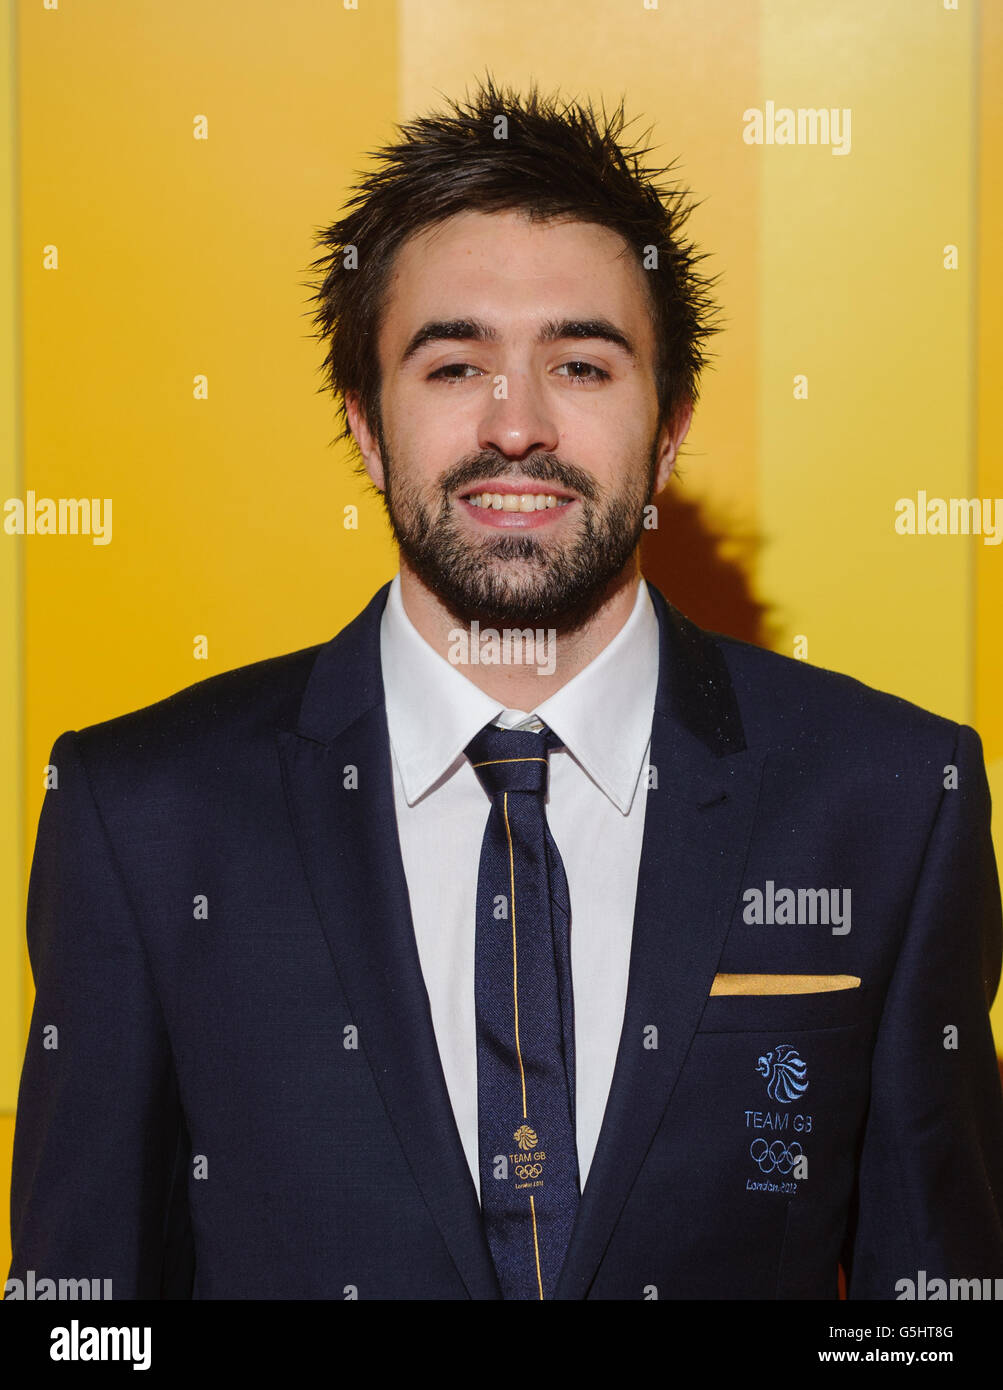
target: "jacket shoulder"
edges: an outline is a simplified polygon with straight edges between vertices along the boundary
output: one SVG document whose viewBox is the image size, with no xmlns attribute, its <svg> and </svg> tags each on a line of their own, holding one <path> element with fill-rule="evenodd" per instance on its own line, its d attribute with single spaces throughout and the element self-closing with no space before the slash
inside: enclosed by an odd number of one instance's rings
<svg viewBox="0 0 1003 1390">
<path fill-rule="evenodd" d="M 856 747 L 871 747 L 875 754 L 907 746 L 950 751 L 959 736 L 959 723 L 894 694 L 874 688 L 849 675 L 807 663 L 723 634 L 707 633 L 723 657 L 734 687 L 749 742 L 834 739 Z"/>
<path fill-rule="evenodd" d="M 124 758 L 150 766 L 165 757 L 171 761 L 210 754 L 216 761 L 227 749 L 273 735 L 275 728 L 294 725 L 304 689 L 323 644 L 317 645 L 258 661 L 208 677 L 142 708 L 79 729 L 73 733 L 83 760 L 93 766 L 111 767 Z"/>
</svg>

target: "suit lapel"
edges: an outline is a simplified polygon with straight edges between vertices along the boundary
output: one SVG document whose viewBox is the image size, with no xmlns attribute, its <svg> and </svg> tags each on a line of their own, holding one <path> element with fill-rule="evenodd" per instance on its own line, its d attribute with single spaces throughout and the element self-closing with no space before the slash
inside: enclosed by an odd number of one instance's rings
<svg viewBox="0 0 1003 1390">
<path fill-rule="evenodd" d="M 650 764 L 657 772 L 657 787 L 648 790 L 623 1028 L 606 1112 L 556 1296 L 564 1300 L 585 1298 L 621 1211 L 669 1101 L 709 993 L 737 895 L 755 814 L 764 759 L 747 750 L 737 704 L 723 657 L 714 641 L 665 602 L 660 593 L 649 584 L 660 630 L 660 673 L 653 720 Z M 657 1028 L 657 1047 L 652 1047 L 651 1025 Z"/>
<path fill-rule="evenodd" d="M 501 1297 L 482 1226 L 479 1206 L 448 1097 L 417 950 L 397 830 L 379 651 L 379 625 L 388 589 L 386 585 L 357 619 L 319 651 L 302 703 L 297 730 L 279 732 L 280 757 L 296 837 L 333 962 L 359 1032 L 359 1040 L 412 1173 L 470 1296 L 481 1300 Z M 345 788 L 346 769 L 357 769 L 357 788 Z"/>
</svg>

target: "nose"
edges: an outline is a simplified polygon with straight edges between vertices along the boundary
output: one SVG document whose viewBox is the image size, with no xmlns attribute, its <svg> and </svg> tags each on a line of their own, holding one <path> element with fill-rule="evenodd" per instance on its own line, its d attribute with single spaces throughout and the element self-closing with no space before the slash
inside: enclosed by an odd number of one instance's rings
<svg viewBox="0 0 1003 1390">
<path fill-rule="evenodd" d="M 494 451 L 507 457 L 521 458 L 534 452 L 556 452 L 560 436 L 558 425 L 544 393 L 523 373 L 502 376 L 495 383 L 490 400 L 479 423 L 478 442 L 481 450 Z"/>
</svg>

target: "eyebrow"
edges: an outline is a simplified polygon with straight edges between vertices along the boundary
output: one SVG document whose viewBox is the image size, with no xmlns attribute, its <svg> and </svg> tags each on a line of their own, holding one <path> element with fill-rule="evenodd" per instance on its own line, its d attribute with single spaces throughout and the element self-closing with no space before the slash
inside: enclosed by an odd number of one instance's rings
<svg viewBox="0 0 1003 1390">
<path fill-rule="evenodd" d="M 601 340 L 621 349 L 633 362 L 637 362 L 637 352 L 627 335 L 609 320 L 600 317 L 583 319 L 550 319 L 541 324 L 536 341 L 540 345 L 566 340 Z M 498 342 L 501 336 L 494 327 L 481 320 L 470 318 L 428 321 L 415 332 L 402 355 L 400 365 L 404 365 L 429 343 L 445 341 L 476 342 Z"/>
</svg>

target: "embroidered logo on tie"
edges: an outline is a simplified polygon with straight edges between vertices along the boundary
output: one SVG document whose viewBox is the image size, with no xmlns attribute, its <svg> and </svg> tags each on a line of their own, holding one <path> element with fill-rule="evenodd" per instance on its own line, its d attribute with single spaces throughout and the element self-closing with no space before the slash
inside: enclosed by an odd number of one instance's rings
<svg viewBox="0 0 1003 1390">
<path fill-rule="evenodd" d="M 795 1048 L 788 1044 L 779 1044 L 774 1049 L 758 1058 L 756 1071 L 767 1080 L 767 1093 L 771 1099 L 786 1104 L 799 1099 L 808 1088 L 807 1066 Z"/>
<path fill-rule="evenodd" d="M 520 1150 L 527 1151 L 533 1149 L 536 1145 L 538 1141 L 536 1132 L 528 1125 L 524 1124 L 519 1127 L 515 1132 L 513 1136 L 514 1140 L 518 1143 Z"/>
</svg>

